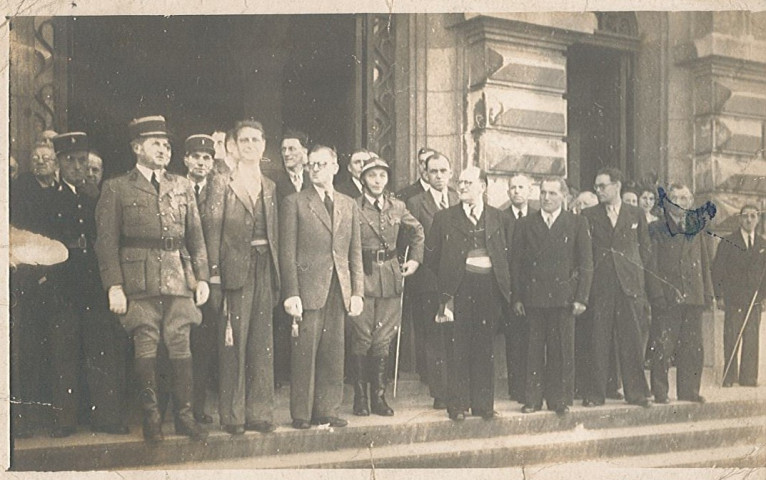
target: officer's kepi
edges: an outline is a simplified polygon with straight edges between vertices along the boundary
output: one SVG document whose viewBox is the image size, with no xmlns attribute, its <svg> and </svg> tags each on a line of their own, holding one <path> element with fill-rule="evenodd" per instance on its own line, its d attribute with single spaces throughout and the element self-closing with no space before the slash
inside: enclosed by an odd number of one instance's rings
<svg viewBox="0 0 766 480">
<path fill-rule="evenodd" d="M 213 157 L 215 154 L 215 140 L 211 136 L 203 134 L 196 134 L 198 135 L 193 135 L 187 138 L 185 142 L 185 151 L 186 155 L 199 151 L 210 153 Z"/>
<path fill-rule="evenodd" d="M 89 149 L 89 144 L 87 134 L 83 132 L 70 132 L 54 136 L 51 140 L 53 144 L 55 154 L 58 155 L 76 152 L 87 152 Z"/>
<path fill-rule="evenodd" d="M 153 137 L 169 137 L 169 133 L 167 129 L 165 117 L 159 115 L 136 118 L 132 120 L 129 125 L 129 132 L 133 140 L 140 138 Z"/>
</svg>

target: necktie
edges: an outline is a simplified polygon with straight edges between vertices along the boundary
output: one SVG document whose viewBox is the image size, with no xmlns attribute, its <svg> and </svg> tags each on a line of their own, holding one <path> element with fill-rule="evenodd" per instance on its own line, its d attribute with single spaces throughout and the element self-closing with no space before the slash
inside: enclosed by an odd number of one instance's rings
<svg viewBox="0 0 766 480">
<path fill-rule="evenodd" d="M 195 184 L 194 186 L 195 196 L 196 200 L 199 201 L 200 190 L 200 186 L 199 184 Z"/>
<path fill-rule="evenodd" d="M 478 222 L 477 211 L 476 213 L 475 207 L 471 207 L 469 217 L 469 219 L 473 225 L 476 225 Z"/>
<path fill-rule="evenodd" d="M 519 210 L 517 215 L 517 219 L 521 219 L 523 216 L 523 211 Z"/>
<path fill-rule="evenodd" d="M 324 203 L 325 206 L 332 220 L 333 212 L 333 201 L 330 196 L 327 192 L 325 192 Z"/>
<path fill-rule="evenodd" d="M 608 217 L 613 228 L 614 227 L 615 227 L 617 220 L 617 214 L 616 209 L 613 208 L 615 207 L 607 207 L 607 211 Z"/>
<path fill-rule="evenodd" d="M 747 250 L 749 251 L 751 250 L 753 246 L 753 242 L 752 237 L 751 235 L 748 235 L 748 239 Z"/>
<path fill-rule="evenodd" d="M 376 199 L 375 204 L 376 209 L 380 212 L 382 211 L 382 203 L 381 199 Z"/>
<path fill-rule="evenodd" d="M 440 201 L 439 206 L 441 210 L 448 208 L 447 195 L 443 192 L 442 192 Z"/>
<path fill-rule="evenodd" d="M 156 192 L 159 193 L 159 183 L 155 172 L 153 172 L 152 175 L 151 179 L 151 183 L 153 186 Z"/>
<path fill-rule="evenodd" d="M 545 218 L 545 222 L 548 228 L 550 229 L 552 226 L 553 221 L 552 220 L 552 215 L 549 214 L 544 217 Z"/>
</svg>

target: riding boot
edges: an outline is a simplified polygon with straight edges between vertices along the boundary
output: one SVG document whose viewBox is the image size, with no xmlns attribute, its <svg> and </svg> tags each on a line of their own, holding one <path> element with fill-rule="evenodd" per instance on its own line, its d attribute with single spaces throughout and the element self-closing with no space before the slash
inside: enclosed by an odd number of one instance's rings
<svg viewBox="0 0 766 480">
<path fill-rule="evenodd" d="M 368 385 L 366 367 L 366 356 L 360 355 L 351 355 L 350 363 L 353 379 L 354 394 L 353 409 L 353 414 L 359 416 L 369 416 Z"/>
<path fill-rule="evenodd" d="M 136 358 L 135 364 L 136 375 L 139 381 L 140 387 L 139 399 L 143 413 L 143 435 L 146 441 L 153 442 L 157 442 L 164 439 L 161 427 L 161 419 L 158 407 L 155 376 L 156 358 Z"/>
<path fill-rule="evenodd" d="M 371 369 L 371 412 L 377 415 L 386 416 L 394 416 L 394 411 L 387 403 L 384 396 L 386 387 L 387 373 L 387 357 L 369 357 Z"/>
<path fill-rule="evenodd" d="M 171 359 L 174 374 L 173 385 L 173 396 L 175 411 L 175 428 L 176 434 L 188 436 L 196 440 L 204 440 L 209 433 L 195 421 L 193 414 L 192 402 L 193 386 L 192 359 L 190 358 Z"/>
</svg>

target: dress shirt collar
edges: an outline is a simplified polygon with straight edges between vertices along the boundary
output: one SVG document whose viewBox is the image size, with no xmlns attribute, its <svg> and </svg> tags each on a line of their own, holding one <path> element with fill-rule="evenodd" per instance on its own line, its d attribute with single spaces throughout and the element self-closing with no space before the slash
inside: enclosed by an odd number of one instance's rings
<svg viewBox="0 0 766 480">
<path fill-rule="evenodd" d="M 448 190 L 446 187 L 443 191 L 439 191 L 434 188 L 430 188 L 428 191 L 433 198 L 437 206 L 439 206 L 443 198 L 445 199 L 448 206 L 449 206 L 449 201 Z"/>
<path fill-rule="evenodd" d="M 419 178 L 419 181 L 424 191 L 429 191 L 431 188 L 430 184 L 425 181 L 421 178 Z"/>
<path fill-rule="evenodd" d="M 67 181 L 62 179 L 62 183 L 66 185 L 71 191 L 73 194 L 77 195 L 77 190 L 75 186 Z"/>
<path fill-rule="evenodd" d="M 152 174 L 155 173 L 158 183 L 164 171 L 162 168 L 154 170 L 148 168 L 144 166 L 137 163 L 136 167 L 139 171 L 147 180 L 147 181 L 151 181 Z"/>
<path fill-rule="evenodd" d="M 326 194 L 329 196 L 330 200 L 334 200 L 334 192 L 333 188 L 325 189 L 322 188 L 316 185 L 313 185 L 321 200 L 324 200 Z"/>
<path fill-rule="evenodd" d="M 622 203 L 621 199 L 618 199 L 617 203 L 613 205 L 605 205 L 605 206 L 607 213 L 614 212 L 618 217 L 620 212 Z"/>
<path fill-rule="evenodd" d="M 749 246 L 753 247 L 754 241 L 755 233 L 750 233 L 740 228 L 740 231 L 746 247 Z"/>
<path fill-rule="evenodd" d="M 528 205 L 526 202 L 521 209 L 517 208 L 515 205 L 511 204 L 512 213 L 515 218 L 519 218 L 519 213 L 520 211 L 525 218 L 528 214 Z"/>
<path fill-rule="evenodd" d="M 353 183 L 360 192 L 364 192 L 364 189 L 362 184 L 360 180 L 355 177 L 352 176 L 351 179 Z"/>
<path fill-rule="evenodd" d="M 559 207 L 558 209 L 551 213 L 546 212 L 542 210 L 540 211 L 544 220 L 548 225 L 552 226 L 555 222 L 561 213 L 562 211 L 562 207 Z"/>
<path fill-rule="evenodd" d="M 203 178 L 202 180 L 198 182 L 193 178 L 192 177 L 187 175 L 188 180 L 192 183 L 193 186 L 199 186 L 199 190 L 201 190 L 206 186 L 207 182 L 207 177 Z"/>
<path fill-rule="evenodd" d="M 478 200 L 472 207 L 466 203 L 462 203 L 463 209 L 467 217 L 470 217 L 472 212 L 475 219 L 480 219 L 482 215 L 484 209 L 484 205 L 482 200 Z"/>
</svg>

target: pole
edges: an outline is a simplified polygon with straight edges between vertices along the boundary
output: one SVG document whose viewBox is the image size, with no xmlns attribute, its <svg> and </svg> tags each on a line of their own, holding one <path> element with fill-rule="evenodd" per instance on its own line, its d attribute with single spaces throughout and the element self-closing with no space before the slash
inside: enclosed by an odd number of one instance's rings
<svg viewBox="0 0 766 480">
<path fill-rule="evenodd" d="M 400 299 L 400 321 L 397 336 L 395 358 L 394 384 L 393 389 L 393 397 L 396 399 L 398 382 L 398 370 L 400 354 L 400 350 L 403 314 L 403 302 L 405 278 L 403 275 L 402 280 Z M 407 246 L 404 255 L 403 264 L 407 262 L 409 250 L 409 246 Z"/>
</svg>

